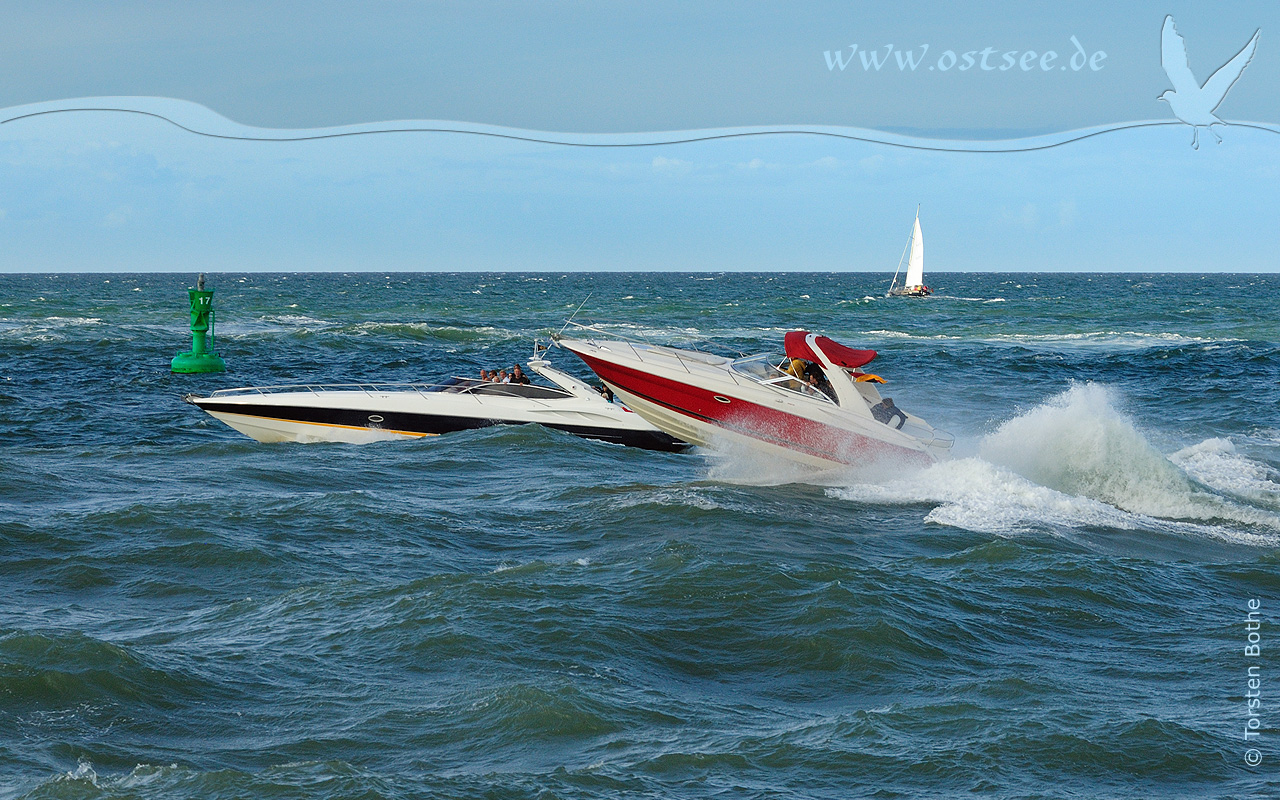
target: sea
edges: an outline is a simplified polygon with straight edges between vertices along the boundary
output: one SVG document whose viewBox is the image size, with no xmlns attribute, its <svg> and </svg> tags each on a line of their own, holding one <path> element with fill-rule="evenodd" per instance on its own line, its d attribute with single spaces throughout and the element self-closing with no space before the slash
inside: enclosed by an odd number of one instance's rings
<svg viewBox="0 0 1280 800">
<path fill-rule="evenodd" d="M 171 375 L 169 359 L 191 346 L 187 293 L 195 274 L 4 274 L 0 278 L 0 791 L 2 800 L 320 798 L 1280 798 L 1280 275 L 934 273 L 932 298 L 884 298 L 889 275 L 854 273 L 223 273 L 208 274 L 225 374 Z M 727 354 L 780 353 L 784 332 L 804 328 L 880 354 L 871 366 L 898 405 L 956 436 L 952 458 L 924 469 L 884 466 L 812 474 L 748 451 L 653 452 L 597 442 L 534 426 L 501 426 L 417 440 L 259 445 L 182 401 L 183 395 L 245 385 L 431 381 L 524 362 L 571 319 L 609 334 Z M 591 373 L 572 353 L 552 346 L 551 362 L 586 379 Z"/>
</svg>

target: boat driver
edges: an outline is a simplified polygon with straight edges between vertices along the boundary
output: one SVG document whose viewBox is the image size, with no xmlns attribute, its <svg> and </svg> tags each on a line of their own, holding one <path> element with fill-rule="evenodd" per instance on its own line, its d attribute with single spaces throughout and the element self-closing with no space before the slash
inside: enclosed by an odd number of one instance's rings
<svg viewBox="0 0 1280 800">
<path fill-rule="evenodd" d="M 803 380 L 807 387 L 812 387 L 834 401 L 836 400 L 834 390 L 821 367 L 816 363 L 808 363 L 803 370 Z"/>
</svg>

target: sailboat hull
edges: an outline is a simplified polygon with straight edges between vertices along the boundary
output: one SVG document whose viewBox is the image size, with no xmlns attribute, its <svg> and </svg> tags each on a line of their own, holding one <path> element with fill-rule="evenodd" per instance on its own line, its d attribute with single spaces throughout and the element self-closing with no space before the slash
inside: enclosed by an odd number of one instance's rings
<svg viewBox="0 0 1280 800">
<path fill-rule="evenodd" d="M 895 289 L 891 290 L 888 295 L 892 297 L 924 297 L 932 294 L 932 290 L 925 286 L 918 286 Z"/>
</svg>

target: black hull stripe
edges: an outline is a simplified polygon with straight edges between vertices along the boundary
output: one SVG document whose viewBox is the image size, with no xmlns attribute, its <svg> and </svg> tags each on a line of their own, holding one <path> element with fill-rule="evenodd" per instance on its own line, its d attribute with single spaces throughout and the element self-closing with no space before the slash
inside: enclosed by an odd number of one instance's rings
<svg viewBox="0 0 1280 800">
<path fill-rule="evenodd" d="M 541 424 L 520 420 L 486 419 L 479 418 L 400 412 L 375 412 L 359 410 L 235 403 L 221 403 L 204 399 L 193 399 L 193 403 L 205 411 L 323 425 L 341 426 L 351 428 L 383 429 L 412 434 L 435 435 L 505 424 Z M 675 452 L 688 448 L 686 443 L 660 431 L 643 431 L 582 425 L 541 423 L 546 426 L 582 437 L 645 449 Z M 382 421 L 372 424 L 369 419 L 371 414 L 383 417 Z"/>
</svg>

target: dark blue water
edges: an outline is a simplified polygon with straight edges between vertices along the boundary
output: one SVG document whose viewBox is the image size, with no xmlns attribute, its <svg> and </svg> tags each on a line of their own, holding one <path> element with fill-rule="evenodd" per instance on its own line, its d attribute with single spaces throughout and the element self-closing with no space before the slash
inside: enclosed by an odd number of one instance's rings
<svg viewBox="0 0 1280 800">
<path fill-rule="evenodd" d="M 1280 607 L 1280 327 L 1275 276 L 934 275 L 935 298 L 883 300 L 887 276 L 847 274 L 371 274 L 211 275 L 226 376 L 171 376 L 168 359 L 186 348 L 186 275 L 0 275 L 0 798 L 1267 797 L 1280 796 L 1276 614 Z M 748 454 L 667 454 L 625 449 L 534 427 L 499 427 L 425 440 L 363 444 L 258 445 L 180 401 L 182 393 L 263 383 L 428 380 L 521 361 L 590 294 L 581 315 L 621 334 L 733 352 L 777 351 L 784 330 L 804 327 L 882 354 L 873 367 L 900 405 L 957 435 L 956 459 L 917 473 L 826 476 L 816 485 Z M 1246 740 L 1250 665 L 1261 675 L 1256 733 Z M 1246 653 L 1248 601 L 1259 603 L 1258 656 Z M 588 375 L 567 351 L 552 352 L 555 364 Z"/>
</svg>

